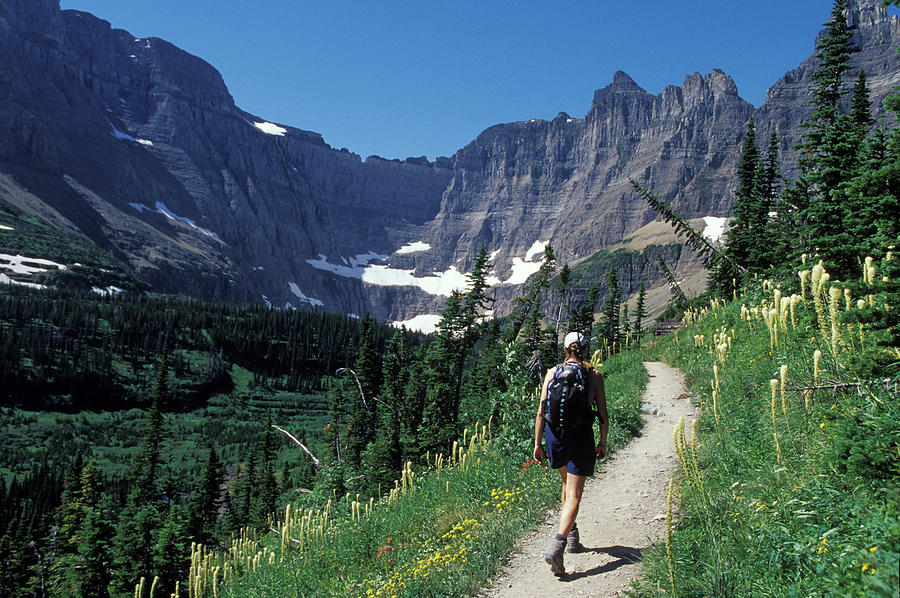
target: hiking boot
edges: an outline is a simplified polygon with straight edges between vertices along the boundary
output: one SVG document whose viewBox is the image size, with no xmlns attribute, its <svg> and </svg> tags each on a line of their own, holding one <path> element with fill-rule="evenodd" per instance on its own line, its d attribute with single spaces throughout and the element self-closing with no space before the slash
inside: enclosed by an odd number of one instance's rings
<svg viewBox="0 0 900 598">
<path fill-rule="evenodd" d="M 586 549 L 580 542 L 580 535 L 577 526 L 573 526 L 566 539 L 566 552 L 571 553 L 583 553 Z"/>
<path fill-rule="evenodd" d="M 565 573 L 563 558 L 566 545 L 566 536 L 557 534 L 551 543 L 549 548 L 544 557 L 546 562 L 550 565 L 551 571 L 556 575 L 561 575 Z"/>
</svg>

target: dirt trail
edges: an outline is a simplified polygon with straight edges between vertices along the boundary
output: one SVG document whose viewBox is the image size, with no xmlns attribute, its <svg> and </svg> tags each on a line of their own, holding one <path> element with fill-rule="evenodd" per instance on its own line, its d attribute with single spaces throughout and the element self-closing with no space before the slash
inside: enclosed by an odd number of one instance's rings
<svg viewBox="0 0 900 598">
<path fill-rule="evenodd" d="M 682 415 L 689 420 L 694 414 L 694 408 L 685 393 L 683 376 L 678 370 L 659 362 L 645 362 L 650 378 L 642 399 L 645 407 L 645 424 L 642 434 L 608 460 L 602 469 L 587 481 L 577 521 L 583 545 L 589 550 L 580 554 L 565 554 L 566 575 L 555 578 L 542 557 L 555 532 L 558 521 L 558 509 L 551 512 L 542 526 L 522 538 L 503 570 L 490 587 L 479 594 L 481 598 L 511 597 L 518 598 L 564 595 L 568 597 L 619 596 L 639 574 L 641 553 L 652 545 L 664 541 L 667 483 L 676 461 L 672 439 L 673 427 Z"/>
</svg>

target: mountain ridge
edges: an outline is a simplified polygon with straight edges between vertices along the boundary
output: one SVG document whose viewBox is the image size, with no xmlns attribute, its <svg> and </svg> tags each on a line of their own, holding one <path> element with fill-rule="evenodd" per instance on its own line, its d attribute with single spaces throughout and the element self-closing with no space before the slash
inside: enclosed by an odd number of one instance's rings
<svg viewBox="0 0 900 598">
<path fill-rule="evenodd" d="M 733 200 L 734 174 L 746 121 L 754 115 L 759 127 L 780 126 L 784 164 L 794 164 L 792 153 L 806 109 L 804 95 L 815 58 L 810 58 L 775 84 L 758 110 L 740 98 L 733 80 L 721 70 L 687 75 L 682 86 L 669 85 L 658 96 L 645 91 L 627 74 L 619 70 L 610 84 L 595 91 L 589 111 L 580 119 L 561 113 L 550 121 L 535 119 L 491 126 L 449 158 L 391 160 L 334 149 L 317 133 L 267 121 L 238 108 L 215 67 L 158 38 L 136 38 L 85 12 L 59 10 L 58 1 L 3 0 L 0 9 L 0 57 L 0 171 L 25 192 L 45 203 L 59 227 L 77 231 L 131 266 L 157 290 L 220 299 L 302 305 L 399 321 L 439 312 L 449 287 L 460 284 L 474 254 L 483 244 L 495 258 L 495 279 L 517 281 L 539 264 L 541 245 L 553 243 L 560 262 L 578 263 L 656 218 L 629 186 L 629 177 L 647 185 L 688 217 L 728 216 Z M 900 64 L 892 50 L 900 36 L 900 24 L 873 0 L 862 0 L 851 7 L 863 51 L 853 59 L 872 72 L 873 97 L 877 100 L 900 81 Z M 519 285 L 509 284 L 495 287 L 500 314 Z M 417 251 L 399 251 L 418 242 Z"/>
</svg>

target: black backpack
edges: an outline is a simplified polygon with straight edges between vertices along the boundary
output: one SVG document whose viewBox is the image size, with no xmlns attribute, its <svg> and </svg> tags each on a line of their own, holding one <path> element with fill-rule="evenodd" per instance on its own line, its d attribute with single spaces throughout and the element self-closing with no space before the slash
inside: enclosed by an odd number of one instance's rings
<svg viewBox="0 0 900 598">
<path fill-rule="evenodd" d="M 556 366 L 556 370 L 548 385 L 547 398 L 544 407 L 544 416 L 545 420 L 554 434 L 559 440 L 563 440 L 567 435 L 591 426 L 594 414 L 591 408 L 591 394 L 592 372 L 578 365 L 565 363 Z"/>
</svg>

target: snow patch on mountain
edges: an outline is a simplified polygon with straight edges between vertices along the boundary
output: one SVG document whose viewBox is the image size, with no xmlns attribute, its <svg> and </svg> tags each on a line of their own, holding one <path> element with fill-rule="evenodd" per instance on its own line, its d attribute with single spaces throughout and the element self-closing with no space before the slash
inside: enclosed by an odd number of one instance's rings
<svg viewBox="0 0 900 598">
<path fill-rule="evenodd" d="M 258 129 L 264 133 L 271 135 L 278 136 L 284 136 L 287 131 L 286 128 L 281 127 L 273 123 L 267 122 L 254 122 L 253 125 Z"/>
<path fill-rule="evenodd" d="M 724 217 L 705 216 L 703 219 L 706 225 L 702 235 L 704 237 L 713 243 L 718 242 L 721 238 L 724 232 L 725 225 L 728 219 Z"/>
<path fill-rule="evenodd" d="M 139 212 L 147 211 L 153 213 L 158 213 L 172 220 L 184 223 L 201 233 L 207 236 L 219 239 L 217 234 L 196 224 L 193 220 L 185 217 L 179 216 L 167 208 L 163 202 L 157 201 L 154 208 L 150 208 L 142 204 L 136 203 L 130 203 L 128 204 Z"/>
<path fill-rule="evenodd" d="M 112 127 L 111 135 L 117 139 L 125 141 L 129 141 L 140 144 L 146 146 L 151 146 L 153 145 L 152 141 L 144 139 L 134 137 L 128 134 L 118 130 L 117 128 L 109 123 Z"/>
<path fill-rule="evenodd" d="M 441 315 L 427 314 L 421 314 L 404 321 L 397 321 L 393 322 L 393 326 L 398 327 L 405 326 L 407 329 L 427 334 L 434 333 L 441 318 Z"/>
<path fill-rule="evenodd" d="M 67 266 L 49 260 L 37 258 L 31 258 L 20 255 L 0 254 L 0 268 L 5 269 L 17 274 L 29 275 L 47 271 L 49 267 L 54 267 L 60 270 L 67 270 Z"/>
<path fill-rule="evenodd" d="M 441 296 L 449 296 L 453 290 L 463 290 L 468 284 L 468 276 L 454 265 L 443 271 L 435 271 L 429 276 L 415 276 L 412 269 L 396 269 L 384 264 L 372 264 L 373 261 L 386 259 L 388 256 L 370 251 L 350 258 L 341 257 L 342 264 L 330 262 L 328 256 L 320 253 L 316 259 L 304 260 L 314 268 L 330 272 L 339 276 L 358 279 L 369 284 L 383 286 L 401 286 L 416 287 L 432 295 Z M 526 253 L 525 259 L 514 257 L 510 276 L 504 282 L 495 275 L 486 276 L 486 283 L 490 286 L 501 284 L 522 284 L 540 268 L 541 260 L 537 259 L 546 249 L 549 241 L 536 241 Z M 424 251 L 431 248 L 424 242 L 415 242 L 403 247 L 395 253 L 400 253 L 404 248 L 414 247 L 416 251 Z M 498 252 L 493 252 L 491 258 L 495 257 Z"/>
<path fill-rule="evenodd" d="M 418 242 L 413 242 L 406 245 L 397 250 L 394 254 L 408 254 L 427 251 L 431 249 L 431 245 L 425 242 L 417 241 Z"/>
<path fill-rule="evenodd" d="M 291 291 L 301 302 L 306 303 L 313 307 L 322 307 L 325 305 L 321 300 L 305 295 L 299 287 L 295 282 L 289 282 L 289 287 Z"/>
</svg>

